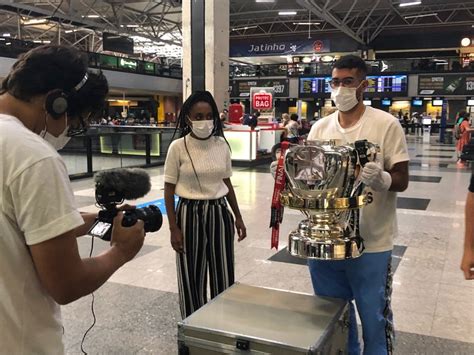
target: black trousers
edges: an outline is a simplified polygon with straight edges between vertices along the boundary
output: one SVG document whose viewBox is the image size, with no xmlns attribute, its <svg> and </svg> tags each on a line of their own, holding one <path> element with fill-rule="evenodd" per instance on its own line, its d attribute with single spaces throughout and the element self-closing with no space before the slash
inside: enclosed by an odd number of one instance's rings
<svg viewBox="0 0 474 355">
<path fill-rule="evenodd" d="M 180 198 L 177 207 L 177 223 L 183 234 L 184 240 L 184 254 L 177 253 L 177 267 L 179 299 L 181 314 L 183 319 L 190 315 L 202 306 L 207 303 L 207 282 L 209 274 L 210 295 L 212 299 L 234 283 L 234 236 L 235 232 L 233 216 L 227 207 L 225 198 L 214 200 L 192 200 Z"/>
</svg>

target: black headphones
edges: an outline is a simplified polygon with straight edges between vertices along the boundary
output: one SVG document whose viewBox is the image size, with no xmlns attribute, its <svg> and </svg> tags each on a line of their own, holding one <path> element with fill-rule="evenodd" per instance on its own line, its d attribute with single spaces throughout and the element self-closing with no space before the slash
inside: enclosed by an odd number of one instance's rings
<svg viewBox="0 0 474 355">
<path fill-rule="evenodd" d="M 88 79 L 88 73 L 86 72 L 84 76 L 80 82 L 68 93 L 61 89 L 55 89 L 49 92 L 46 97 L 45 102 L 45 108 L 48 114 L 54 119 L 58 119 L 67 112 L 71 105 L 69 101 L 74 94 L 75 94 L 84 86 Z"/>
</svg>

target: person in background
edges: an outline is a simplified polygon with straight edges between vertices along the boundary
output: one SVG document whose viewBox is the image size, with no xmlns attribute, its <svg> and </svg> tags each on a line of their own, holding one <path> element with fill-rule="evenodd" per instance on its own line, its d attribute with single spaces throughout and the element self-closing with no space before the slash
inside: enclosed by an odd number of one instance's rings
<svg viewBox="0 0 474 355">
<path fill-rule="evenodd" d="M 95 221 L 97 213 L 80 213 L 77 209 L 65 163 L 57 151 L 63 148 L 72 136 L 83 134 L 87 129 L 89 118 L 102 111 L 108 91 L 107 81 L 102 73 L 89 72 L 87 67 L 88 57 L 73 47 L 45 45 L 33 49 L 21 55 L 1 84 L 0 97 L 0 192 L 0 353 L 5 354 L 61 354 L 65 353 L 62 339 L 64 332 L 59 304 L 67 304 L 93 292 L 103 285 L 112 274 L 136 255 L 143 245 L 144 239 L 143 221 L 139 221 L 132 227 L 122 227 L 123 212 L 114 219 L 110 245 L 99 256 L 82 258 L 79 253 L 77 238 L 86 234 Z"/>
<path fill-rule="evenodd" d="M 457 121 L 457 125 L 459 130 L 460 136 L 456 144 L 456 148 L 458 156 L 458 164 L 464 166 L 464 163 L 460 159 L 461 154 L 465 145 L 469 144 L 471 137 L 471 133 L 474 129 L 470 125 L 469 118 L 469 114 L 464 111 L 459 114 L 459 117 Z"/>
<path fill-rule="evenodd" d="M 363 104 L 363 94 L 368 85 L 367 76 L 368 69 L 364 61 L 357 56 L 349 55 L 340 58 L 333 66 L 331 84 L 332 91 L 331 96 L 338 111 L 313 124 L 307 140 L 336 140 L 349 143 L 364 139 L 380 146 L 381 152 L 376 155 L 380 163 L 372 162 L 366 163 L 361 172 L 361 180 L 366 186 L 373 201 L 361 210 L 360 232 L 365 244 L 365 251 L 359 258 L 344 260 L 308 260 L 313 287 L 316 295 L 341 298 L 350 302 L 350 318 L 348 354 L 360 354 L 360 346 L 358 338 L 355 311 L 352 301 L 355 300 L 362 325 L 365 355 L 380 355 L 393 354 L 394 328 L 390 303 L 392 278 L 391 263 L 393 240 L 397 233 L 396 205 L 397 193 L 406 190 L 408 183 L 408 150 L 403 129 L 395 117 L 383 111 Z"/>
<path fill-rule="evenodd" d="M 241 124 L 244 125 L 249 125 L 250 119 L 251 119 L 251 115 L 247 113 L 244 113 L 242 117 L 240 119 Z"/>
<path fill-rule="evenodd" d="M 408 112 L 406 112 L 403 116 L 403 123 L 405 131 L 405 134 L 408 134 L 409 132 L 409 125 L 410 121 Z"/>
<path fill-rule="evenodd" d="M 229 110 L 225 109 L 220 113 L 220 116 L 221 122 L 224 122 L 228 120 L 228 111 Z"/>
<path fill-rule="evenodd" d="M 229 128 L 231 126 L 227 125 L 227 121 L 226 123 L 228 117 L 227 114 L 227 110 L 223 110 L 225 111 L 221 112 L 219 117 L 221 121 L 222 128 L 225 129 Z"/>
<path fill-rule="evenodd" d="M 309 123 L 310 127 L 313 127 L 314 124 L 319 121 L 319 118 L 318 113 L 315 112 L 313 117 L 312 117 L 310 122 Z"/>
<path fill-rule="evenodd" d="M 290 121 L 290 117 L 288 113 L 284 113 L 283 112 L 282 117 L 281 127 L 286 127 Z"/>
<path fill-rule="evenodd" d="M 466 280 L 474 280 L 474 170 L 471 175 L 471 179 L 465 207 L 465 227 L 464 250 L 463 255 L 461 263 L 461 269 L 463 272 Z"/>
<path fill-rule="evenodd" d="M 192 94 L 184 103 L 179 115 L 176 128 L 180 130 L 180 138 L 173 141 L 169 147 L 165 162 L 164 179 L 165 202 L 169 223 L 171 244 L 176 253 L 180 310 L 183 320 L 207 302 L 207 277 L 209 273 L 210 297 L 214 298 L 234 283 L 234 233 L 237 228 L 238 241 L 242 241 L 246 236 L 246 228 L 242 219 L 233 187 L 230 179 L 232 172 L 230 149 L 224 137 L 218 110 L 212 95 L 206 91 L 200 91 Z M 175 209 L 174 194 L 180 198 Z M 226 204 L 231 206 L 234 216 L 230 212 Z"/>
<path fill-rule="evenodd" d="M 420 136 L 423 132 L 422 121 L 422 117 L 419 112 L 415 112 L 412 116 L 412 123 L 414 124 L 415 132 L 416 135 L 420 134 Z"/>
<path fill-rule="evenodd" d="M 261 115 L 259 111 L 257 111 L 252 115 L 251 115 L 249 120 L 248 123 L 248 124 L 253 131 L 257 126 L 258 124 L 258 120 L 260 116 Z"/>
<path fill-rule="evenodd" d="M 403 120 L 406 124 L 407 123 L 411 120 L 409 118 L 409 114 L 408 112 L 404 112 L 406 113 L 403 115 Z"/>
<path fill-rule="evenodd" d="M 285 128 L 281 134 L 280 137 L 280 142 L 285 141 L 287 140 L 287 136 L 288 132 L 286 128 L 286 127 L 290 121 L 290 117 L 288 113 L 283 113 L 281 117 L 281 121 L 280 126 L 281 128 Z"/>
<path fill-rule="evenodd" d="M 292 143 L 297 143 L 298 141 L 299 135 L 300 125 L 298 121 L 298 115 L 293 113 L 290 117 L 290 122 L 286 125 L 287 133 L 287 140 Z"/>
<path fill-rule="evenodd" d="M 309 122 L 308 122 L 306 118 L 302 118 L 301 120 L 300 127 L 298 131 L 299 136 L 303 136 L 309 133 L 311 126 Z"/>
</svg>

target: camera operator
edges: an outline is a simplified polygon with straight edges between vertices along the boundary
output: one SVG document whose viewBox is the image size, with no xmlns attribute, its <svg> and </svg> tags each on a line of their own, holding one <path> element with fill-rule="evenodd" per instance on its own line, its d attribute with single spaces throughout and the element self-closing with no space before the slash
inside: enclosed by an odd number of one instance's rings
<svg viewBox="0 0 474 355">
<path fill-rule="evenodd" d="M 0 323 L 2 327 L 0 334 L 1 352 L 8 354 L 64 354 L 59 304 L 67 304 L 96 290 L 119 268 L 134 257 L 143 245 L 144 237 L 143 221 L 138 221 L 134 226 L 127 228 L 122 226 L 123 213 L 119 213 L 114 221 L 110 248 L 99 256 L 81 259 L 75 237 L 86 234 L 96 216 L 92 214 L 80 214 L 76 208 L 73 194 L 64 162 L 56 151 L 62 148 L 73 135 L 84 132 L 87 119 L 102 109 L 109 85 L 103 75 L 87 71 L 87 58 L 74 48 L 48 45 L 36 48 L 20 56 L 1 85 L 0 96 L 0 244 Z"/>
</svg>

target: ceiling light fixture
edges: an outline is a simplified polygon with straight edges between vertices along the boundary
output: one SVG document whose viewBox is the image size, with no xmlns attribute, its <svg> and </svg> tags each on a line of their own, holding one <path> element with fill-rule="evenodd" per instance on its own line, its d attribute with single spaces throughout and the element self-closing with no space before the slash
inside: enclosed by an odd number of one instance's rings
<svg viewBox="0 0 474 355">
<path fill-rule="evenodd" d="M 82 16 L 83 19 L 85 17 L 90 18 L 98 18 L 101 16 L 94 14 L 90 14 L 86 16 Z"/>
<path fill-rule="evenodd" d="M 461 42 L 461 46 L 463 47 L 467 47 L 471 45 L 471 39 L 467 37 L 466 37 L 462 39 Z"/>
<path fill-rule="evenodd" d="M 137 28 L 140 26 L 136 24 L 129 24 L 127 25 L 126 26 L 126 27 L 131 28 Z"/>
<path fill-rule="evenodd" d="M 231 31 L 237 31 L 246 30 L 256 28 L 259 26 L 243 26 L 245 27 L 232 28 Z"/>
<path fill-rule="evenodd" d="M 422 14 L 416 15 L 404 16 L 405 19 L 409 19 L 418 18 L 429 17 L 436 16 L 439 14 L 437 13 L 430 13 L 428 14 Z"/>
<path fill-rule="evenodd" d="M 322 23 L 318 22 L 293 22 L 293 25 L 319 25 Z"/>
<path fill-rule="evenodd" d="M 297 12 L 293 10 L 290 10 L 286 11 L 279 11 L 278 14 L 280 16 L 292 16 L 297 14 Z"/>
<path fill-rule="evenodd" d="M 326 56 L 322 56 L 321 59 L 322 62 L 332 62 L 334 59 L 334 57 L 329 55 L 324 55 Z"/>
<path fill-rule="evenodd" d="M 401 0 L 403 1 L 398 5 L 401 7 L 406 7 L 410 6 L 421 5 L 422 2 L 418 0 L 404 0 L 406 1 Z"/>
<path fill-rule="evenodd" d="M 23 25 L 33 25 L 44 24 L 48 22 L 46 19 L 30 19 L 28 20 L 23 20 Z"/>
<path fill-rule="evenodd" d="M 9 33 L 3 33 L 3 35 L 1 36 L 6 37 L 11 37 L 11 34 Z"/>
<path fill-rule="evenodd" d="M 272 3 L 276 0 L 256 0 L 256 3 Z"/>
</svg>

